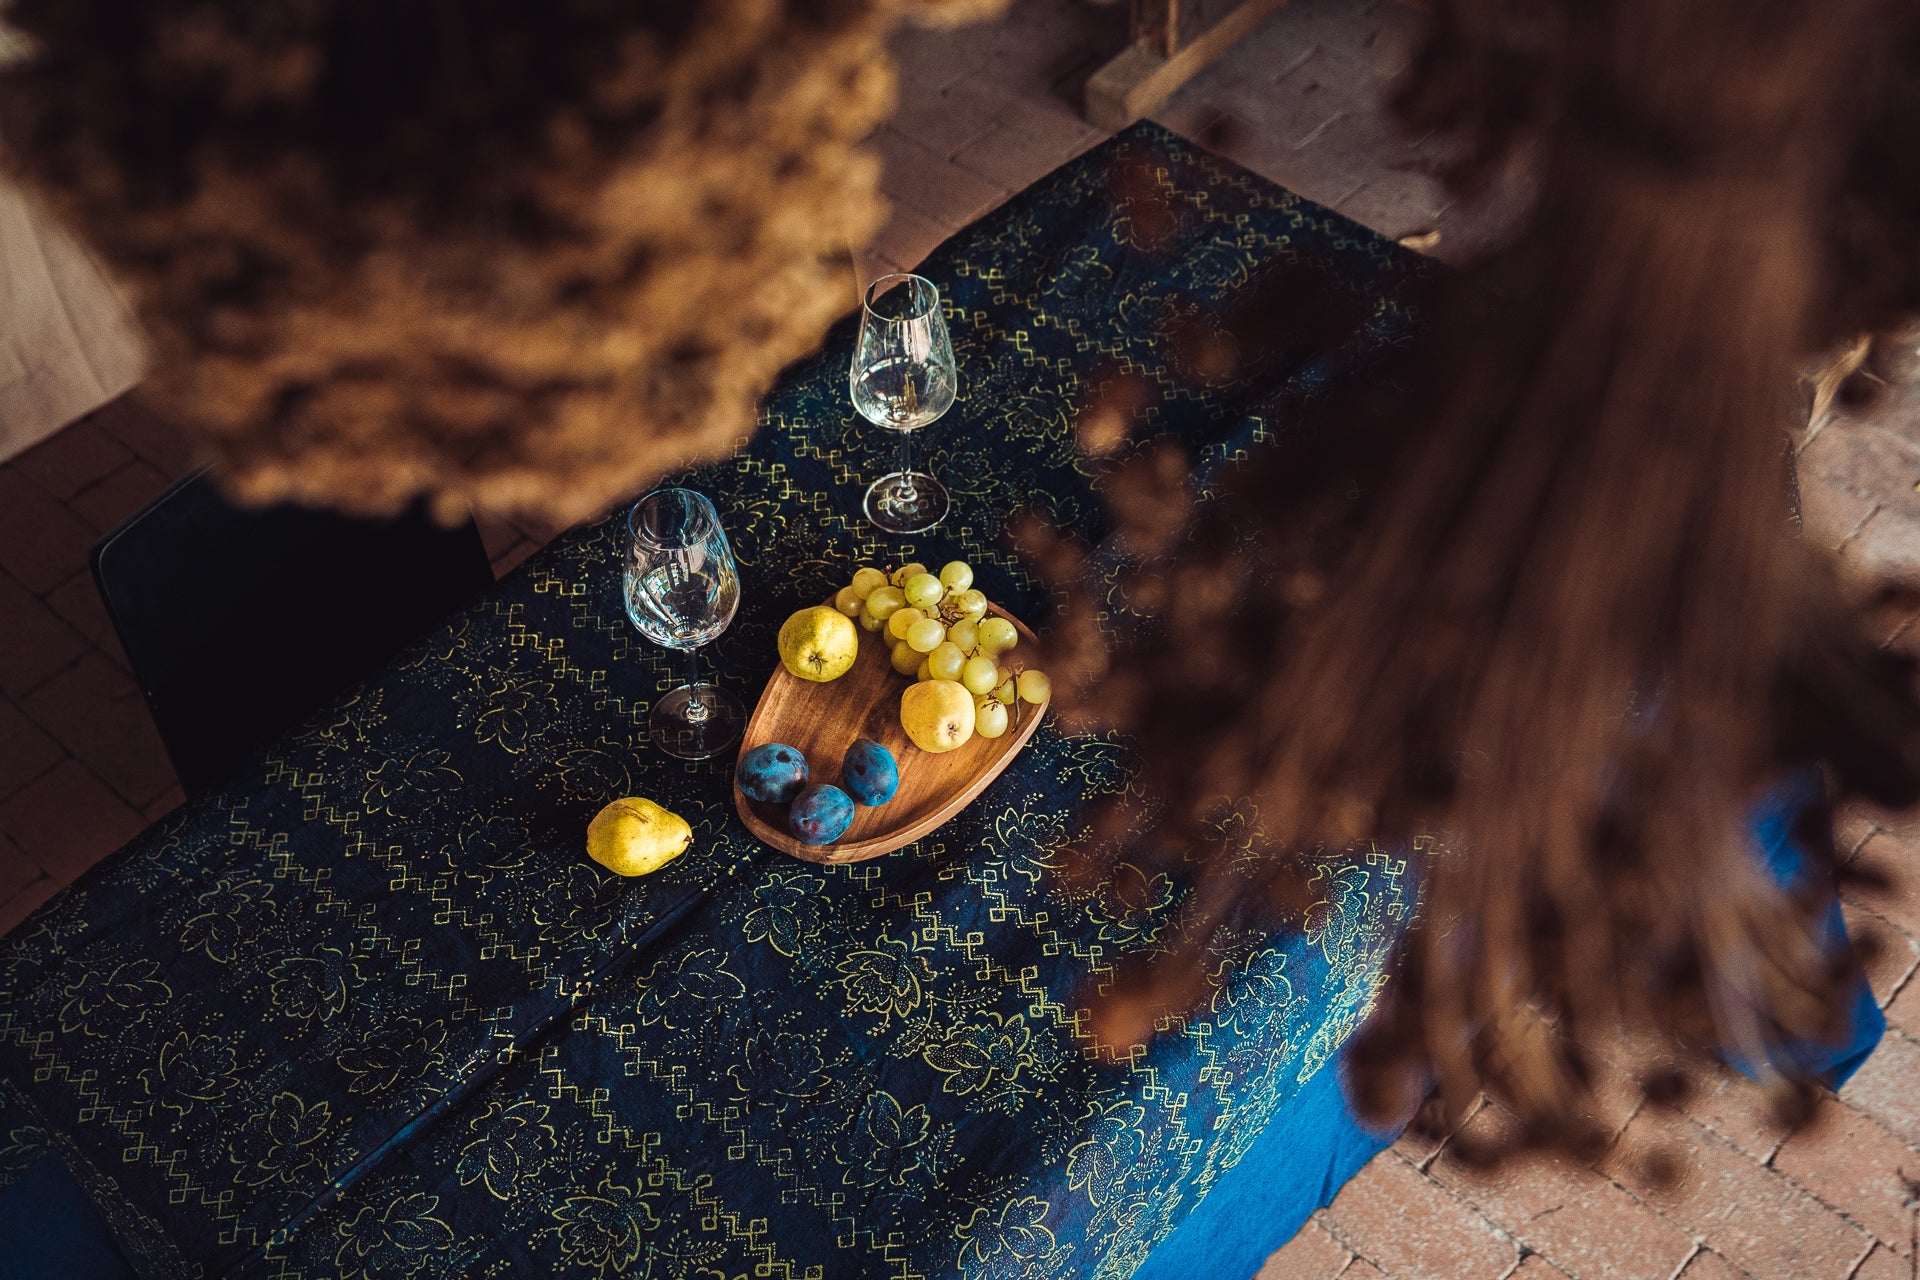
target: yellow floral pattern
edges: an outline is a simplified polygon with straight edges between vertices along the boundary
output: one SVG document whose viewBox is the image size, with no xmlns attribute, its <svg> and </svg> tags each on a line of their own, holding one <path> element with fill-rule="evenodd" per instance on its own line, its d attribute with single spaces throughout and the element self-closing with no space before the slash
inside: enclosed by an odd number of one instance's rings
<svg viewBox="0 0 1920 1280">
<path fill-rule="evenodd" d="M 915 845 L 877 861 L 830 869 L 791 861 L 755 843 L 732 813 L 727 761 L 685 766 L 644 746 L 648 709 L 675 681 L 675 662 L 637 637 L 619 601 L 619 522 L 576 529 L 233 779 L 139 838 L 0 943 L 0 1184 L 37 1150 L 56 1147 L 100 1205 L 142 1276 L 349 1277 L 755 1278 L 1125 1276 L 1183 1219 L 1359 1023 L 1414 904 L 1405 858 L 1388 850 L 1330 861 L 1304 932 L 1233 934 L 1207 959 L 1217 994 L 1118 1067 L 1093 1060 L 1086 1006 L 1124 960 L 1159 948 L 1189 886 L 1116 853 L 1104 878 L 1057 874 L 1090 833 L 1082 805 L 1133 785 L 1124 743 L 1041 728 L 1012 766 L 958 817 Z M 749 704 L 771 669 L 778 620 L 830 592 L 854 563 L 968 558 L 989 595 L 1037 621 L 1045 596 L 1000 539 L 1010 513 L 1035 508 L 1096 544 L 1106 531 L 1092 466 L 1073 449 L 1070 419 L 1101 370 L 1137 369 L 1166 394 L 1151 423 L 1203 460 L 1232 458 L 1266 437 L 1270 405 L 1185 379 L 1153 345 L 1154 318 L 1205 304 L 1264 262 L 1312 262 L 1371 305 L 1339 355 L 1295 352 L 1266 382 L 1310 396 L 1330 376 L 1365 376 L 1367 357 L 1413 323 L 1403 298 L 1419 269 L 1395 247 L 1144 125 L 1074 162 L 937 251 L 924 270 L 942 286 L 961 359 L 962 399 L 924 444 L 959 499 L 949 526 L 912 542 L 883 541 L 859 517 L 860 492 L 894 447 L 846 404 L 847 325 L 768 399 L 762 429 L 733 459 L 685 478 L 715 499 L 743 567 L 744 607 L 709 657 Z M 600 804 L 646 793 L 689 819 L 694 846 L 653 876 L 622 881 L 582 857 L 582 830 Z M 1175 204 L 1178 235 L 1149 243 L 1110 199 L 1113 166 L 1144 162 Z M 1247 815 L 1225 812 L 1222 832 L 1251 831 Z"/>
</svg>

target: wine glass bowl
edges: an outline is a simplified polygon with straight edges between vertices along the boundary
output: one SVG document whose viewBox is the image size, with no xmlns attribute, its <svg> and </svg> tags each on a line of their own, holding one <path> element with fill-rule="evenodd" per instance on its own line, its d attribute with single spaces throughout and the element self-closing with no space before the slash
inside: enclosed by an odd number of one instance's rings
<svg viewBox="0 0 1920 1280">
<path fill-rule="evenodd" d="M 741 591 L 738 570 L 717 512 L 705 495 L 683 488 L 664 488 L 643 496 L 628 513 L 623 597 L 629 620 L 643 637 L 664 648 L 687 653 L 688 681 L 656 700 L 649 720 L 652 739 L 664 752 L 682 759 L 706 759 L 737 742 L 745 719 L 740 701 L 718 684 L 700 681 L 697 649 L 722 635 L 738 610 Z"/>
<path fill-rule="evenodd" d="M 882 530 L 898 534 L 920 533 L 937 525 L 949 509 L 949 498 L 944 486 L 928 472 L 913 470 L 910 434 L 937 420 L 951 407 L 957 392 L 957 363 L 941 309 L 937 287 L 923 277 L 895 273 L 873 280 L 863 296 L 860 326 L 849 371 L 850 396 L 857 411 L 870 422 L 901 434 L 899 469 L 875 480 L 866 493 L 864 508 L 869 521 Z"/>
</svg>

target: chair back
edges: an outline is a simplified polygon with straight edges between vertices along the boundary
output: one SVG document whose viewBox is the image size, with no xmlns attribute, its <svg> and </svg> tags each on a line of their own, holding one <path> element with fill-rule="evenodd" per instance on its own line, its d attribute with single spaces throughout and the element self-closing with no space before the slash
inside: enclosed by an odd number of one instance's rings
<svg viewBox="0 0 1920 1280">
<path fill-rule="evenodd" d="M 483 542 L 472 520 L 448 530 L 417 509 L 389 520 L 366 520 L 289 504 L 260 509 L 239 508 L 224 498 L 207 470 L 185 477 L 109 534 L 92 550 L 92 573 L 166 749 L 187 792 L 203 790 L 493 582 Z"/>
</svg>

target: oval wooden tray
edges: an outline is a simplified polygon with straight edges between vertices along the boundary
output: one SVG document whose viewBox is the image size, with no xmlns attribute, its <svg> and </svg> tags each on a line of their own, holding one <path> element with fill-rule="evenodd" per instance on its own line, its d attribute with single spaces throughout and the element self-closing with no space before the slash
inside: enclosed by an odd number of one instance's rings
<svg viewBox="0 0 1920 1280">
<path fill-rule="evenodd" d="M 882 634 L 860 631 L 859 655 L 849 672 L 826 684 L 804 681 L 777 666 L 743 732 L 740 754 L 767 742 L 783 742 L 800 750 L 808 760 L 811 781 L 839 784 L 841 762 L 848 747 L 859 737 L 871 737 L 892 751 L 900 768 L 900 786 L 892 801 L 875 808 L 857 806 L 853 824 L 831 845 L 808 845 L 793 837 L 786 826 L 786 806 L 749 801 L 734 783 L 735 805 L 748 830 L 768 845 L 795 858 L 835 865 L 878 857 L 922 838 L 957 813 L 1006 768 L 1037 728 L 1048 706 L 1016 702 L 1017 718 L 999 739 L 974 738 L 950 752 L 928 753 L 911 744 L 899 722 L 900 695 L 913 681 L 894 672 Z M 1032 632 L 1008 612 L 990 605 L 991 615 L 1009 619 L 1020 633 L 1021 643 L 1001 660 L 1010 670 L 1020 670 L 1038 645 Z"/>
</svg>

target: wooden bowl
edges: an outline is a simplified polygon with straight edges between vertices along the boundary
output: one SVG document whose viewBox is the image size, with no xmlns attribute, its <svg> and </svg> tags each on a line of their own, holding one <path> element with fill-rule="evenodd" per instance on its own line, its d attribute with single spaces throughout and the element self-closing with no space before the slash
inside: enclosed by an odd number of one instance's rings
<svg viewBox="0 0 1920 1280">
<path fill-rule="evenodd" d="M 792 836 L 787 825 L 787 806 L 750 801 L 734 781 L 734 799 L 743 822 L 758 839 L 783 853 L 815 863 L 840 864 L 875 858 L 922 838 L 956 814 L 1005 769 L 1038 727 L 1049 703 L 1033 706 L 1015 700 L 1008 731 L 996 740 L 977 735 L 947 753 L 929 753 L 913 745 L 899 723 L 900 694 L 914 682 L 894 671 L 884 633 L 860 631 L 858 658 L 848 672 L 832 682 L 818 683 L 796 678 L 782 666 L 776 667 L 743 732 L 740 754 L 771 741 L 799 749 L 809 762 L 810 782 L 841 784 L 840 767 L 846 751 L 857 738 L 870 737 L 890 749 L 899 765 L 900 783 L 894 798 L 879 807 L 856 806 L 854 821 L 840 839 L 829 845 L 809 845 Z M 1020 633 L 1021 644 L 1000 659 L 1010 670 L 1019 671 L 1037 643 L 1031 631 L 1006 611 L 990 604 L 990 615 L 1009 619 Z"/>
</svg>

